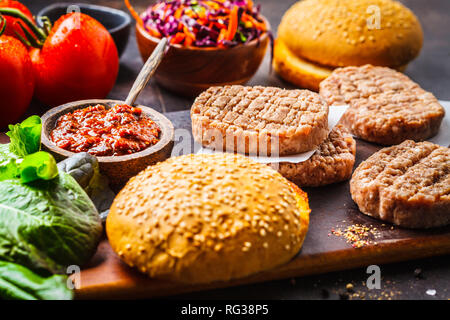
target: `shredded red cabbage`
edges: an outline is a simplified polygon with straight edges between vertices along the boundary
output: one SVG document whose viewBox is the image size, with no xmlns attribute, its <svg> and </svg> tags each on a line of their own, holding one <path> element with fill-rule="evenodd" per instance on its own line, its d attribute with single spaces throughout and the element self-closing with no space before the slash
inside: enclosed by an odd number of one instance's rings
<svg viewBox="0 0 450 320">
<path fill-rule="evenodd" d="M 144 23 L 144 27 L 154 36 L 159 37 L 169 37 L 171 44 L 181 44 L 186 46 L 209 47 L 232 47 L 240 44 L 247 43 L 255 39 L 259 39 L 263 33 L 268 32 L 266 24 L 260 14 L 260 5 L 254 6 L 252 0 L 173 0 L 169 1 L 160 1 L 154 5 L 150 6 L 141 16 Z"/>
</svg>

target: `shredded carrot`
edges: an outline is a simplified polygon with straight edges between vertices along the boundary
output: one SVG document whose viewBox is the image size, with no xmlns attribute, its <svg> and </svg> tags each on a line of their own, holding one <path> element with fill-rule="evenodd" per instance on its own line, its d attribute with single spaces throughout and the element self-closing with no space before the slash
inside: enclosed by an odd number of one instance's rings
<svg viewBox="0 0 450 320">
<path fill-rule="evenodd" d="M 184 8 L 180 7 L 175 11 L 174 16 L 176 19 L 180 19 L 182 15 L 183 11 L 183 9 Z"/>
<path fill-rule="evenodd" d="M 226 21 L 224 20 L 228 19 L 228 16 L 217 16 L 216 15 L 215 20 L 219 20 L 220 19 Z"/>
<path fill-rule="evenodd" d="M 130 0 L 124 0 L 125 2 L 125 4 L 133 17 L 137 22 L 139 25 L 143 26 L 144 24 L 142 19 L 132 6 L 129 1 Z"/>
<path fill-rule="evenodd" d="M 198 17 L 203 20 L 206 19 L 206 13 L 204 8 L 202 6 L 202 9 L 198 12 L 197 13 Z"/>
<path fill-rule="evenodd" d="M 178 44 L 182 42 L 185 38 L 185 34 L 181 33 L 177 33 L 170 41 L 171 44 Z"/>
<path fill-rule="evenodd" d="M 193 18 L 195 17 L 195 14 L 193 10 L 189 9 L 187 9 L 186 11 L 185 9 L 185 14 L 190 17 Z"/>
<path fill-rule="evenodd" d="M 210 7 L 216 10 L 220 9 L 220 6 L 216 3 L 211 1 L 207 1 L 206 4 Z"/>
<path fill-rule="evenodd" d="M 242 19 L 245 23 L 245 21 L 249 21 L 256 27 L 261 30 L 265 31 L 266 29 L 266 25 L 263 23 L 258 21 L 254 18 L 251 16 L 244 13 L 242 16 Z"/>
<path fill-rule="evenodd" d="M 194 39 L 190 38 L 191 37 L 186 37 L 184 41 L 184 45 L 187 46 L 189 46 L 193 43 Z"/>
<path fill-rule="evenodd" d="M 228 27 L 226 39 L 232 41 L 236 33 L 238 25 L 238 6 L 234 6 L 230 13 L 230 19 Z"/>
<path fill-rule="evenodd" d="M 253 6 L 253 1 L 251 0 L 247 0 L 248 4 L 247 8 L 250 10 L 252 10 Z"/>
<path fill-rule="evenodd" d="M 150 35 L 155 36 L 153 37 L 161 38 L 161 33 L 157 30 L 153 28 L 147 28 L 148 32 L 149 30 Z"/>
<path fill-rule="evenodd" d="M 187 38 L 189 38 L 193 40 L 194 42 L 195 38 L 196 38 L 194 33 L 190 32 L 188 28 L 185 26 L 183 26 L 183 31 Z"/>
<path fill-rule="evenodd" d="M 218 37 L 217 42 L 220 43 L 225 39 L 227 32 L 227 30 L 225 29 L 221 29 L 221 30 Z"/>
</svg>

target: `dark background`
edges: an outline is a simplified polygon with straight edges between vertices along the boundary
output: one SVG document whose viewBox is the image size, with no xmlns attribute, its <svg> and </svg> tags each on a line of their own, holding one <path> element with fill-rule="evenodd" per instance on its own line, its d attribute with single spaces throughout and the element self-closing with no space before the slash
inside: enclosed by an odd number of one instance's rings
<svg viewBox="0 0 450 320">
<path fill-rule="evenodd" d="M 368 290 L 364 284 L 368 276 L 364 268 L 315 276 L 284 280 L 212 291 L 187 294 L 175 298 L 230 299 L 344 299 L 350 298 L 379 299 L 450 299 L 450 256 L 445 256 L 390 265 L 381 266 L 382 284 L 381 290 Z M 424 30 L 424 46 L 419 57 L 410 64 L 405 73 L 427 90 L 433 92 L 440 100 L 450 100 L 450 0 L 404 0 L 400 1 L 413 10 L 418 17 Z M 127 94 L 142 65 L 142 61 L 137 49 L 133 28 L 128 45 L 122 58 L 117 82 L 108 98 L 123 100 Z M 137 102 L 163 112 L 168 112 L 186 110 L 190 108 L 192 100 L 176 96 L 161 88 L 152 81 L 140 96 Z M 262 6 L 262 14 L 266 16 L 272 27 L 274 34 L 283 14 L 295 1 L 291 0 L 254 0 Z M 249 83 L 251 85 L 269 85 L 290 88 L 292 87 L 270 72 L 270 58 L 267 54 L 262 66 Z M 44 7 L 58 1 L 42 0 L 23 0 L 22 2 L 35 14 Z M 108 6 L 126 10 L 122 0 L 98 0 L 96 1 L 77 1 Z M 129 0 L 140 13 L 153 1 Z M 28 113 L 42 114 L 46 110 L 45 106 L 33 103 Z M 354 285 L 357 296 L 347 296 L 345 287 L 349 282 Z M 435 295 L 425 294 L 428 289 L 437 290 Z"/>
</svg>

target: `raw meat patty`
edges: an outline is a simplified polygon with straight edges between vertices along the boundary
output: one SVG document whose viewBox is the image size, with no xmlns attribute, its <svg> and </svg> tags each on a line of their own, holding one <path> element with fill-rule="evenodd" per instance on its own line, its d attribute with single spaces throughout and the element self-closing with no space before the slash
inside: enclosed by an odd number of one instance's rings
<svg viewBox="0 0 450 320">
<path fill-rule="evenodd" d="M 336 69 L 331 75 L 320 84 L 320 95 L 326 100 L 329 105 L 336 105 L 349 104 L 348 108 L 341 120 L 351 131 L 355 135 L 365 140 L 384 145 L 391 145 L 400 143 L 405 140 L 410 139 L 417 141 L 422 141 L 435 135 L 438 131 L 445 112 L 443 108 L 433 94 L 424 90 L 416 83 L 400 72 L 384 67 L 376 67 L 369 65 L 358 67 L 349 67 Z"/>
<path fill-rule="evenodd" d="M 450 224 L 450 149 L 428 142 L 416 143 L 410 139 L 398 145 L 382 149 L 361 163 L 354 173 L 350 182 L 350 189 L 352 197 L 362 212 L 370 216 L 393 223 L 402 227 L 415 228 L 427 228 L 441 226 Z"/>
<path fill-rule="evenodd" d="M 337 125 L 330 133 L 328 138 L 319 146 L 317 151 L 311 158 L 304 162 L 298 163 L 292 163 L 284 162 L 276 164 L 271 164 L 272 168 L 278 171 L 285 177 L 300 186 L 322 186 L 350 179 L 355 160 L 356 144 L 352 136 L 345 127 L 341 125 Z"/>
<path fill-rule="evenodd" d="M 234 85 L 222 87 L 211 87 L 197 97 L 191 109 L 192 131 L 195 140 L 206 147 L 226 151 L 231 151 L 249 154 L 270 155 L 290 155 L 312 150 L 325 140 L 328 135 L 328 107 L 318 94 L 305 90 L 288 90 L 272 87 L 247 87 Z"/>
</svg>

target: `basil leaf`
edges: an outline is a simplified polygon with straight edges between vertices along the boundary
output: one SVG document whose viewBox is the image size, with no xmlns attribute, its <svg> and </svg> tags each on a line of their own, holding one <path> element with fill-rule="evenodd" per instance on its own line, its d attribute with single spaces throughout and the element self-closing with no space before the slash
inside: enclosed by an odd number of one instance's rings
<svg viewBox="0 0 450 320">
<path fill-rule="evenodd" d="M 11 299 L 34 300 L 40 299 L 45 300 L 69 300 L 73 298 L 73 291 L 67 287 L 67 276 L 61 275 L 55 275 L 47 277 L 43 277 L 27 268 L 17 264 L 0 260 L 0 298 L 5 299 Z"/>
<path fill-rule="evenodd" d="M 9 145 L 10 151 L 19 157 L 24 157 L 27 155 L 40 151 L 40 146 L 41 130 L 42 126 L 40 117 L 35 115 L 29 117 L 21 123 L 14 125 L 9 125 L 9 130 L 6 134 L 10 137 L 10 143 Z"/>
<path fill-rule="evenodd" d="M 50 180 L 55 178 L 58 174 L 58 170 L 55 159 L 52 155 L 48 153 L 43 151 L 39 151 L 29 155 L 25 156 L 23 160 L 20 164 L 20 179 L 22 183 L 26 183 L 40 179 L 45 180 Z"/>
</svg>

